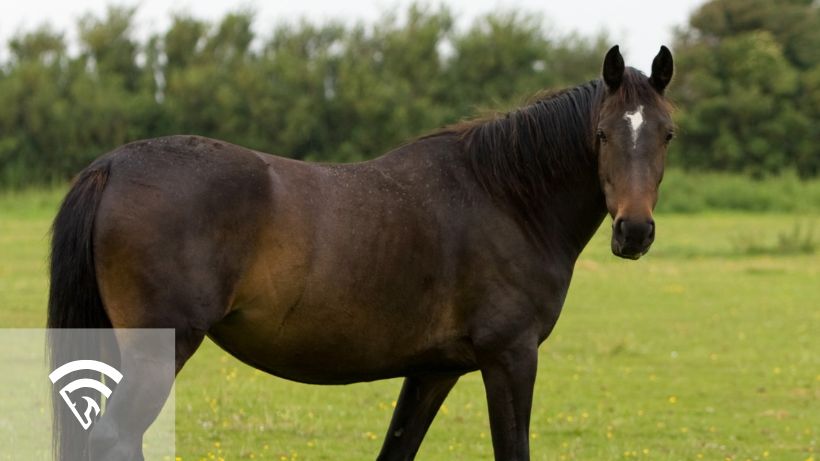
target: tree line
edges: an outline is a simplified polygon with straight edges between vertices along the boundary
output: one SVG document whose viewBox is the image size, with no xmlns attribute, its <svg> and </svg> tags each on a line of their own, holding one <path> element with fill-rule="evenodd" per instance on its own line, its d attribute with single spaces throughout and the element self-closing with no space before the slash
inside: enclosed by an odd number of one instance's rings
<svg viewBox="0 0 820 461">
<path fill-rule="evenodd" d="M 316 161 L 353 161 L 371 158 L 410 138 L 487 109 L 511 109 L 540 89 L 567 86 L 598 77 L 602 56 L 610 44 L 605 36 L 555 35 L 538 16 L 522 12 L 498 13 L 481 17 L 465 28 L 455 27 L 452 13 L 445 8 L 411 6 L 400 19 L 391 14 L 372 24 L 314 23 L 279 24 L 266 34 L 255 34 L 251 12 L 231 12 L 214 24 L 189 16 L 175 16 L 166 30 L 142 40 L 136 39 L 133 8 L 111 7 L 103 17 L 86 16 L 77 23 L 78 52 L 70 52 L 65 33 L 44 26 L 15 36 L 8 42 L 8 58 L 0 66 L 0 186 L 13 186 L 64 181 L 102 153 L 132 140 L 178 133 L 211 136 L 267 152 Z M 673 45 L 679 69 L 671 94 L 679 106 L 680 139 L 670 159 L 685 168 L 739 171 L 760 175 L 791 168 L 808 177 L 819 173 L 817 113 L 820 107 L 820 66 L 816 7 L 809 0 L 715 0 L 703 6 L 679 32 Z"/>
<path fill-rule="evenodd" d="M 676 162 L 688 168 L 746 172 L 757 177 L 793 168 L 801 177 L 816 177 L 820 172 L 820 3 L 812 0 L 714 0 L 705 4 L 691 16 L 688 26 L 678 31 L 675 46 L 679 75 L 672 93 L 680 108 L 678 120 L 681 134 L 676 153 Z"/>
</svg>

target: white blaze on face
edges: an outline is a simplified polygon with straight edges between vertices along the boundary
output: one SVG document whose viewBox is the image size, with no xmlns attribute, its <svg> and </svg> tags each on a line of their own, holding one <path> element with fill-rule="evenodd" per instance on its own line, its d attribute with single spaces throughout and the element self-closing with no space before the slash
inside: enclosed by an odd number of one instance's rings
<svg viewBox="0 0 820 461">
<path fill-rule="evenodd" d="M 637 142 L 640 130 L 644 122 L 643 113 L 643 105 L 641 105 L 634 111 L 626 112 L 623 118 L 628 122 L 631 130 L 631 134 L 633 143 L 633 148 L 637 148 Z"/>
</svg>

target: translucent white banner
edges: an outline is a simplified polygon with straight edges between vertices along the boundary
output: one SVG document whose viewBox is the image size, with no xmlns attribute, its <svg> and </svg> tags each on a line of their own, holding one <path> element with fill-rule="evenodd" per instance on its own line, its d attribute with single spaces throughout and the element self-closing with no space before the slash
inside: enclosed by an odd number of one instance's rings
<svg viewBox="0 0 820 461">
<path fill-rule="evenodd" d="M 57 449 L 62 461 L 138 459 L 140 451 L 147 460 L 174 460 L 175 444 L 174 394 L 173 383 L 175 368 L 174 329 L 85 330 L 0 329 L 0 460 L 54 460 L 53 433 L 59 433 Z"/>
</svg>

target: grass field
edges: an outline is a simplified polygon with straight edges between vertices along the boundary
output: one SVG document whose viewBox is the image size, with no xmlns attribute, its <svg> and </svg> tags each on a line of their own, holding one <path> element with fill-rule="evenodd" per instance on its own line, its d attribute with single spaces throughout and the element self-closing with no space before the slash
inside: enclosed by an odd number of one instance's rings
<svg viewBox="0 0 820 461">
<path fill-rule="evenodd" d="M 820 237 L 820 214 L 714 214 L 658 215 L 658 239 L 649 255 L 636 263 L 617 259 L 609 254 L 606 224 L 579 261 L 570 294 L 555 332 L 541 347 L 531 434 L 533 460 L 820 460 L 820 250 L 810 251 Z M 183 371 L 177 383 L 177 459 L 342 460 L 375 459 L 401 383 L 397 380 L 337 387 L 304 386 L 265 375 L 236 361 L 207 342 Z M 45 274 L 47 230 L 61 195 L 59 191 L 0 195 L 0 327 L 38 327 L 44 324 L 47 281 Z M 421 460 L 492 459 L 485 400 L 479 374 L 464 375 L 444 405 L 418 455 Z"/>
</svg>

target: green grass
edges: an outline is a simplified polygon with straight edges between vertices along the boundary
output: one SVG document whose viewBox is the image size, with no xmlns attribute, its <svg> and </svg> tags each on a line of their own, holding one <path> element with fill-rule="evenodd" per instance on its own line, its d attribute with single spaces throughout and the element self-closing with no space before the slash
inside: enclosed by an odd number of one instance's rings
<svg viewBox="0 0 820 461">
<path fill-rule="evenodd" d="M 609 253 L 607 224 L 603 226 L 579 262 L 562 318 L 552 336 L 542 345 L 532 420 L 533 460 L 817 460 L 820 413 L 820 253 L 783 251 L 779 242 L 796 228 L 818 228 L 820 214 L 659 214 L 657 242 L 648 256 L 635 263 L 614 258 Z M 244 366 L 208 341 L 184 369 L 177 384 L 177 450 L 181 459 L 354 460 L 375 459 L 401 383 L 397 380 L 335 387 L 301 385 L 272 377 Z M 61 191 L 0 195 L 0 327 L 43 326 L 46 296 L 46 234 Z M 486 405 L 479 374 L 465 375 L 450 395 L 421 448 L 418 460 L 492 459 Z M 755 251 L 745 251 L 742 241 L 755 241 Z"/>
</svg>

